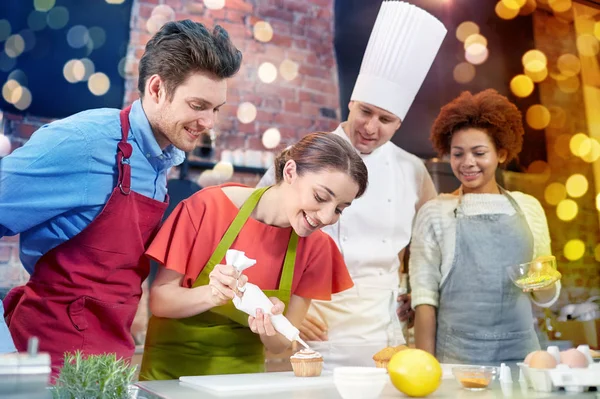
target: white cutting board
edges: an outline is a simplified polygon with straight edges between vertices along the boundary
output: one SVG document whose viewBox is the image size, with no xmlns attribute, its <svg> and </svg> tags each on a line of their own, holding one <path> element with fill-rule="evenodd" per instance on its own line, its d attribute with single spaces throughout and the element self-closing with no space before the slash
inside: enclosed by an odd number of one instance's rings
<svg viewBox="0 0 600 399">
<path fill-rule="evenodd" d="M 236 394 L 245 394 L 269 391 L 269 392 L 293 390 L 300 388 L 306 389 L 334 387 L 333 376 L 332 372 L 323 371 L 321 375 L 317 377 L 296 377 L 293 372 L 276 372 L 245 374 L 211 375 L 205 376 L 185 376 L 178 378 L 181 382 L 209 391 L 212 393 L 229 395 Z"/>
</svg>

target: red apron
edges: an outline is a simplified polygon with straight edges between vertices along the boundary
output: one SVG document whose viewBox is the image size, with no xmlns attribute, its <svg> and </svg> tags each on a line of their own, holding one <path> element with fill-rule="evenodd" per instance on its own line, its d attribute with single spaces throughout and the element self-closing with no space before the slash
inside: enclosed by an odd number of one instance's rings
<svg viewBox="0 0 600 399">
<path fill-rule="evenodd" d="M 108 201 L 101 212 L 87 227 L 74 237 L 51 250 L 40 258 L 28 283 L 10 291 L 4 301 L 5 317 L 18 351 L 26 351 L 28 339 L 33 336 L 39 337 L 41 351 L 49 352 L 52 358 L 53 376 L 56 376 L 63 361 L 64 352 L 80 350 L 86 354 L 99 354 L 116 351 L 117 357 L 132 358 L 135 347 L 130 330 L 141 295 L 141 285 L 149 272 L 149 264 L 144 252 L 157 230 L 168 203 L 168 196 L 164 203 L 131 191 L 131 170 L 129 159 L 132 153 L 132 146 L 127 142 L 130 106 L 120 112 L 122 136 L 117 148 L 118 181 Z"/>
</svg>

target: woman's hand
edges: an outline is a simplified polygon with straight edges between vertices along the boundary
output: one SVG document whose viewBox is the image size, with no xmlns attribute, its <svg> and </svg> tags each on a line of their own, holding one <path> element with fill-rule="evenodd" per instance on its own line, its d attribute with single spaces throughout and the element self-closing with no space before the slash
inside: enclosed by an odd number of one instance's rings
<svg viewBox="0 0 600 399">
<path fill-rule="evenodd" d="M 318 319 L 314 317 L 307 313 L 299 329 L 300 331 L 300 338 L 306 341 L 328 341 L 327 332 L 327 326 L 322 322 Z"/>
<path fill-rule="evenodd" d="M 277 333 L 271 321 L 270 315 L 264 313 L 262 309 L 256 309 L 256 317 L 249 316 L 248 321 L 251 331 L 257 334 L 262 335 L 271 336 L 275 336 Z M 282 301 L 275 297 L 269 297 L 270 301 L 275 305 L 272 307 L 271 312 L 274 315 L 282 314 L 284 310 L 285 306 Z"/>
<path fill-rule="evenodd" d="M 220 264 L 215 266 L 209 275 L 209 286 L 211 289 L 211 300 L 215 307 L 223 305 L 234 298 L 235 295 L 241 296 L 243 294 L 238 290 L 245 285 L 248 277 L 238 272 L 233 266 Z"/>
</svg>

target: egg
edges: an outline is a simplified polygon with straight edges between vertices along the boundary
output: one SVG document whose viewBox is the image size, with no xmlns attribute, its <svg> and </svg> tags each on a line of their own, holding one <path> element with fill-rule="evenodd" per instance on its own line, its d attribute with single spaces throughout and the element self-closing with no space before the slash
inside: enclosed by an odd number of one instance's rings
<svg viewBox="0 0 600 399">
<path fill-rule="evenodd" d="M 572 368 L 584 368 L 588 367 L 588 361 L 585 355 L 581 352 L 576 349 L 571 349 L 564 351 L 560 352 L 560 357 L 561 363 L 567 365 Z"/>
<path fill-rule="evenodd" d="M 539 369 L 551 369 L 556 367 L 557 363 L 555 358 L 551 354 L 546 351 L 535 351 L 531 356 L 529 363 L 529 367 Z"/>
<path fill-rule="evenodd" d="M 529 365 L 530 363 L 531 358 L 534 353 L 536 353 L 536 351 L 532 352 L 531 352 L 525 357 L 524 362 L 525 364 Z"/>
</svg>

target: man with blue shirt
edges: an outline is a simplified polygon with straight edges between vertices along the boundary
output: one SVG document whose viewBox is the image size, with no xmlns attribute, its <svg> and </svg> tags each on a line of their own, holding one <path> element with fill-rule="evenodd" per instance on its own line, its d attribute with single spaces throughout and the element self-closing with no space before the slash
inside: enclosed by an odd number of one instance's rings
<svg viewBox="0 0 600 399">
<path fill-rule="evenodd" d="M 227 80 L 239 71 L 242 55 L 231 42 L 226 31 L 218 26 L 211 32 L 201 24 L 187 20 L 165 24 L 148 43 L 139 64 L 139 84 L 140 99 L 124 110 L 100 109 L 85 111 L 42 127 L 31 138 L 27 144 L 2 160 L 0 167 L 0 236 L 20 234 L 21 260 L 31 277 L 27 285 L 11 290 L 4 301 L 4 314 L 17 349 L 25 350 L 30 336 L 40 337 L 40 349 L 51 354 L 55 376 L 62 361 L 64 352 L 81 350 L 86 354 L 113 352 L 119 357 L 130 358 L 134 351 L 134 343 L 129 331 L 139 302 L 142 282 L 148 274 L 149 266 L 143 253 L 156 231 L 167 206 L 166 177 L 169 168 L 182 162 L 186 152 L 194 149 L 201 134 L 214 126 L 219 109 L 226 101 Z"/>
</svg>

